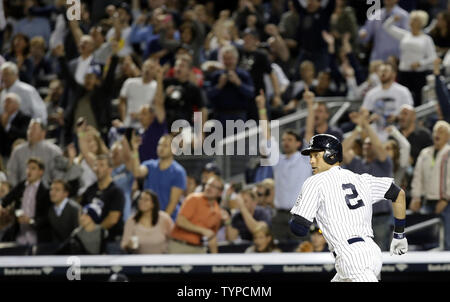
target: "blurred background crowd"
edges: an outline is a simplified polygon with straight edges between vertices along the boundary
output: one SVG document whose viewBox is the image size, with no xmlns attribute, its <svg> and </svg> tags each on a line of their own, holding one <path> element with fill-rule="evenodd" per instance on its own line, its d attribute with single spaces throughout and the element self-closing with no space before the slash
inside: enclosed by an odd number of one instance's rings
<svg viewBox="0 0 450 302">
<path fill-rule="evenodd" d="M 406 191 L 409 217 L 440 217 L 442 224 L 445 251 L 450 249 L 450 112 L 450 0 L 382 0 L 378 12 L 360 0 L 137 0 L 125 1 L 103 0 L 79 1 L 79 19 L 71 17 L 73 2 L 61 0 L 0 1 L 0 156 L 0 254 L 42 255 L 47 254 L 136 254 L 246 252 L 324 252 L 329 250 L 320 230 L 314 225 L 308 238 L 297 238 L 289 232 L 288 219 L 303 183 L 311 174 L 310 159 L 299 154 L 314 134 L 327 133 L 341 139 L 344 150 L 344 167 L 356 173 L 392 178 Z M 279 155 L 279 160 L 266 167 L 249 160 L 240 179 L 230 177 L 215 156 L 202 155 L 190 158 L 175 156 L 171 145 L 194 150 L 202 142 L 220 141 L 224 136 L 193 132 L 197 126 L 214 129 L 228 121 L 285 121 L 300 114 L 305 116 L 299 126 L 285 128 L 277 138 L 270 126 L 263 129 L 260 143 Z M 392 201 L 382 200 L 373 206 L 373 225 L 375 240 L 384 251 L 388 250 L 393 228 Z M 342 111 L 338 120 L 333 119 L 336 109 L 329 105 L 337 100 L 352 105 L 337 109 Z M 176 120 L 185 120 L 183 131 L 171 127 Z"/>
</svg>

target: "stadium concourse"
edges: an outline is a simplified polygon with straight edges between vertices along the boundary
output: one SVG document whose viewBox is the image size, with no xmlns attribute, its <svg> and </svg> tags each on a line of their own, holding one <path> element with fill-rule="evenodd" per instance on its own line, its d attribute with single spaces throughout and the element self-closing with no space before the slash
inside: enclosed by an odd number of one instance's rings
<svg viewBox="0 0 450 302">
<path fill-rule="evenodd" d="M 382 252 L 381 281 L 426 280 L 449 280 L 450 261 L 450 123 L 450 0 L 380 0 L 367 4 L 359 0 L 243 0 L 223 1 L 201 0 L 154 0 L 102 1 L 29 0 L 0 2 L 0 280 L 109 280 L 153 281 L 216 280 L 243 278 L 328 281 L 335 275 L 334 247 L 326 242 L 327 230 L 314 219 L 301 238 L 290 231 L 291 210 L 301 198 L 302 187 L 319 169 L 300 153 L 308 148 L 313 135 L 330 134 L 342 143 L 341 167 L 356 173 L 385 178 L 385 184 L 395 182 L 386 197 L 405 192 L 406 218 L 399 235 L 391 199 L 384 197 L 372 205 L 361 203 L 354 185 L 346 183 L 335 202 L 373 215 L 365 237 L 371 237 Z M 388 255 L 395 229 L 396 239 L 408 238 L 408 252 L 403 255 Z M 364 241 L 359 234 L 344 240 L 350 244 Z"/>
</svg>

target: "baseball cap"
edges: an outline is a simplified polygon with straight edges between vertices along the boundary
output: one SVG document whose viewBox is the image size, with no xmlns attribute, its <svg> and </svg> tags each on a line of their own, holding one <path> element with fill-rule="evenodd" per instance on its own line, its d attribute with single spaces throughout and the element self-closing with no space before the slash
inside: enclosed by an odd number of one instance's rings
<svg viewBox="0 0 450 302">
<path fill-rule="evenodd" d="M 87 205 L 83 208 L 83 214 L 86 214 L 91 217 L 92 220 L 97 224 L 101 223 L 101 219 L 103 203 L 100 201 L 93 201 L 93 202 Z"/>
<path fill-rule="evenodd" d="M 117 9 L 124 9 L 127 13 L 127 14 L 131 16 L 131 10 L 129 4 L 125 2 L 121 2 L 117 7 Z"/>
<path fill-rule="evenodd" d="M 257 31 L 254 29 L 250 28 L 246 28 L 242 33 L 242 37 L 244 37 L 244 36 L 249 34 L 253 36 L 257 39 L 259 39 L 259 35 L 258 31 Z"/>
<path fill-rule="evenodd" d="M 217 175 L 220 175 L 221 173 L 220 169 L 219 168 L 216 163 L 212 162 L 208 163 L 204 166 L 203 171 L 213 172 Z"/>
<path fill-rule="evenodd" d="M 91 64 L 88 68 L 86 74 L 95 74 L 99 79 L 102 75 L 102 66 L 99 64 Z"/>
</svg>

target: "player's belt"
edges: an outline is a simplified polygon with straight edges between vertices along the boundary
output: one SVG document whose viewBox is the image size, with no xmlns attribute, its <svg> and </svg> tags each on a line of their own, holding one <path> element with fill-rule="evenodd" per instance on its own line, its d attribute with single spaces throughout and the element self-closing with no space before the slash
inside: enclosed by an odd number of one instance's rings
<svg viewBox="0 0 450 302">
<path fill-rule="evenodd" d="M 351 244 L 362 241 L 364 242 L 364 239 L 360 237 L 354 237 L 356 238 L 352 238 L 348 240 L 347 239 L 348 244 Z"/>
<path fill-rule="evenodd" d="M 350 245 L 357 242 L 362 242 L 360 241 L 364 242 L 364 239 L 360 237 L 356 237 L 352 238 L 348 240 L 347 241 L 349 245 Z M 335 258 L 337 257 L 337 254 L 333 251 L 332 253 Z"/>
</svg>

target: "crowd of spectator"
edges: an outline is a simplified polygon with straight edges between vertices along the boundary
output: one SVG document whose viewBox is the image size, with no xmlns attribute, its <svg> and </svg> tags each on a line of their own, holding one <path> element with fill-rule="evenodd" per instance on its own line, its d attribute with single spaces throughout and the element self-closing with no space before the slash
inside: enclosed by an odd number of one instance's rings
<svg viewBox="0 0 450 302">
<path fill-rule="evenodd" d="M 296 238 L 289 230 L 290 211 L 305 180 L 312 175 L 309 159 L 300 154 L 314 134 L 325 133 L 336 136 L 343 144 L 343 166 L 356 173 L 393 178 L 407 193 L 409 209 L 414 213 L 440 215 L 443 220 L 446 250 L 450 250 L 450 88 L 450 0 L 383 0 L 377 18 L 367 18 L 368 6 L 356 0 L 240 0 L 236 1 L 178 0 L 81 0 L 79 19 L 70 18 L 68 12 L 74 3 L 61 0 L 0 1 L 0 156 L 0 242 L 14 242 L 23 254 L 101 254 L 218 253 L 222 244 L 246 243 L 248 253 L 293 251 L 298 252 L 319 252 L 328 250 L 320 230 L 312 227 L 308 240 Z M 258 166 L 247 172 L 245 184 L 228 182 L 212 158 L 206 166 L 202 160 L 196 164 L 202 175 L 195 175 L 174 155 L 173 142 L 181 133 L 171 125 L 181 119 L 193 130 L 200 125 L 225 126 L 227 121 L 262 120 L 261 154 L 268 154 L 269 166 Z M 391 201 L 383 200 L 373 206 L 374 239 L 383 251 L 388 250 L 394 225 Z M 271 131 L 270 122 L 298 111 L 308 112 L 305 128 L 284 130 L 278 142 Z M 329 123 L 332 113 L 327 103 L 329 96 L 360 102 L 360 109 L 347 113 L 335 126 Z M 435 113 L 420 121 L 416 117 L 416 108 L 435 101 Z M 203 132 L 192 140 L 183 132 L 183 148 L 208 139 L 208 134 Z"/>
</svg>

